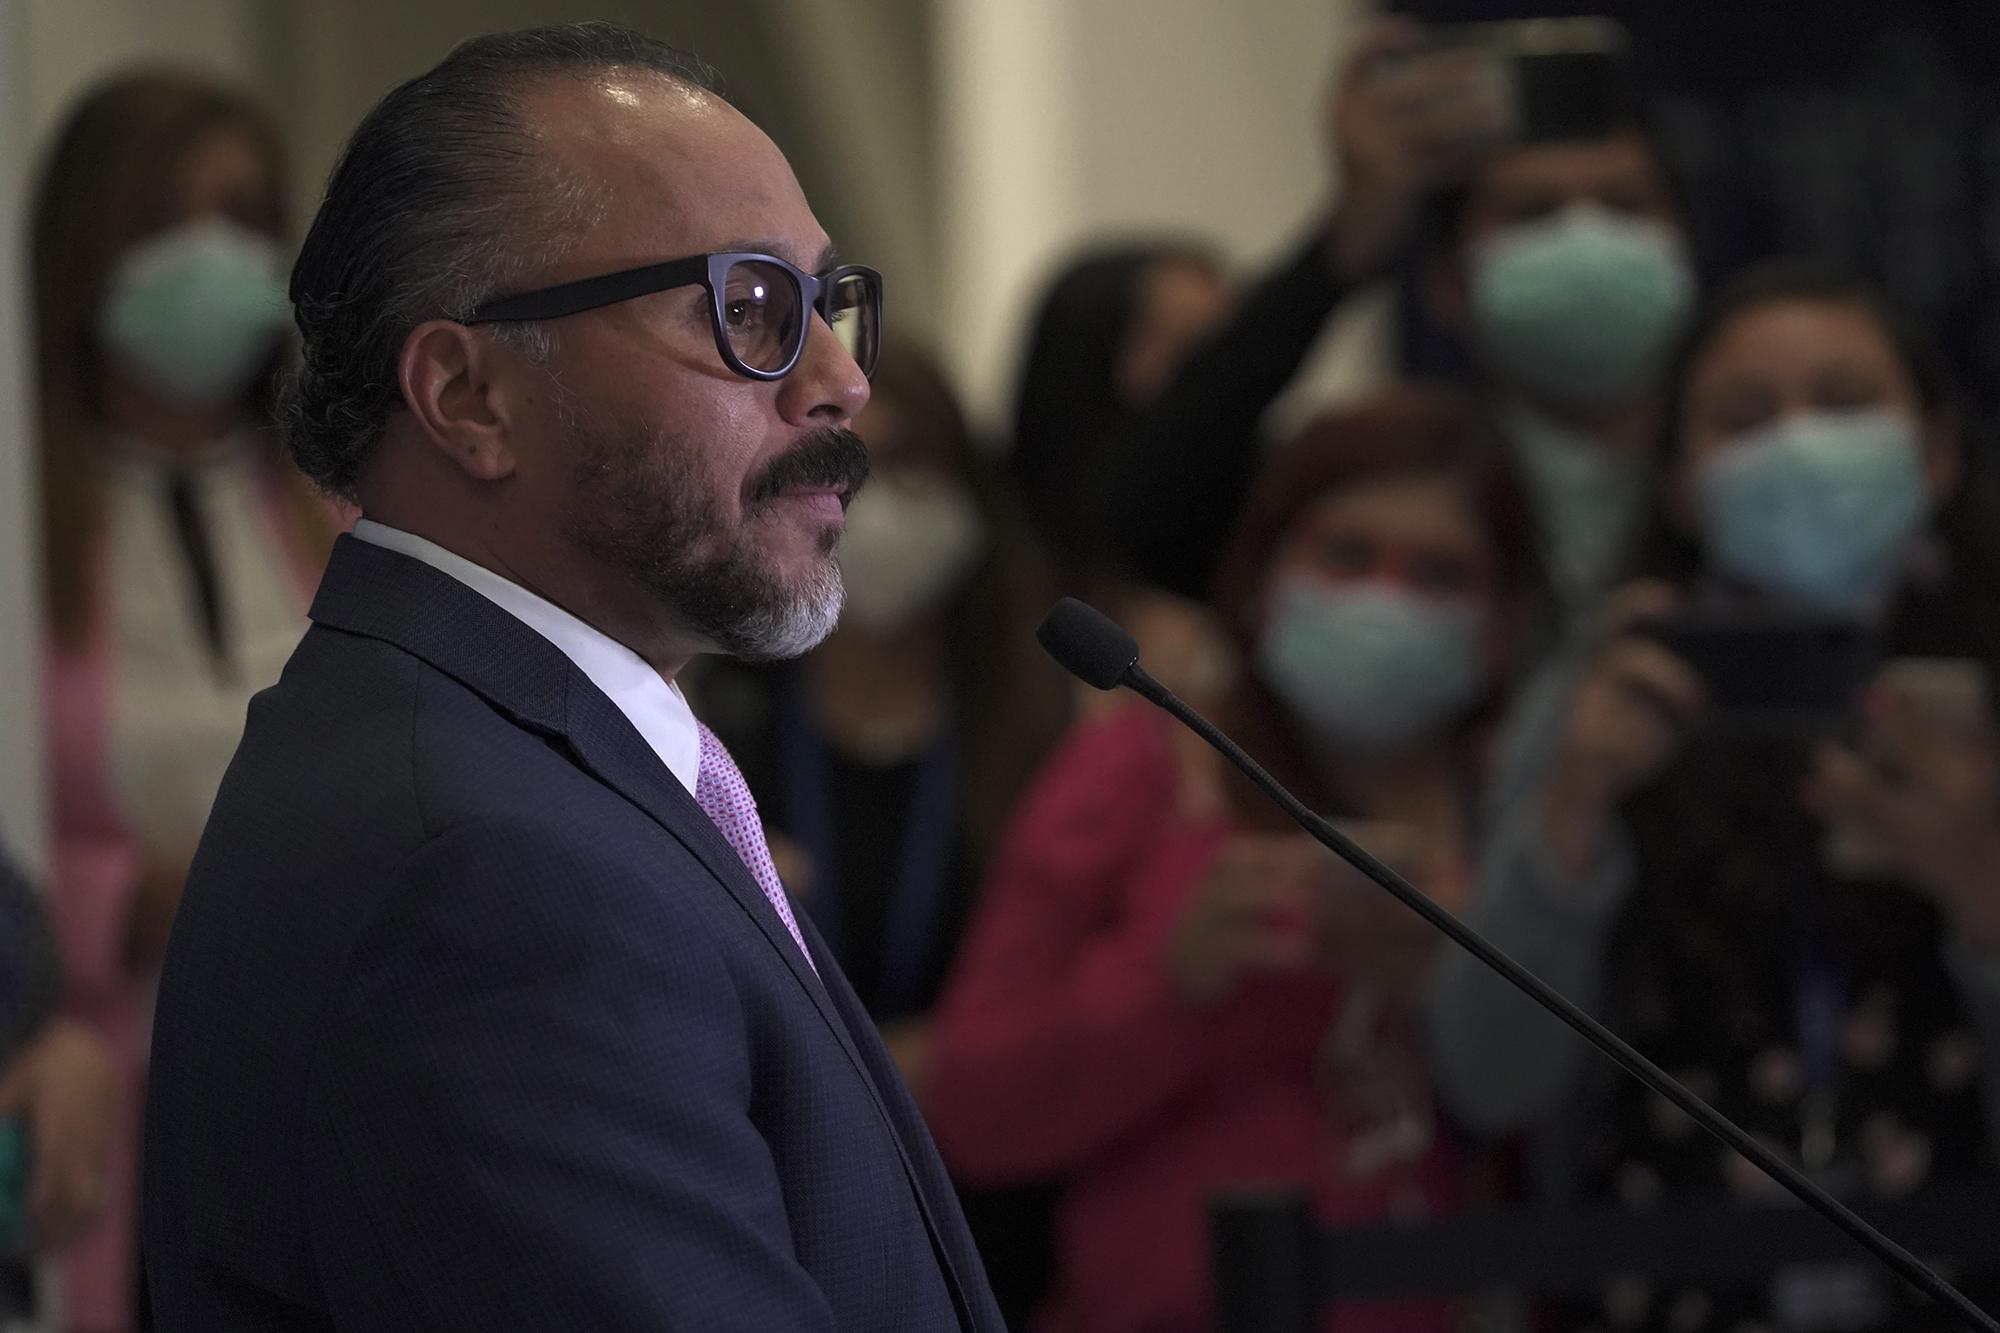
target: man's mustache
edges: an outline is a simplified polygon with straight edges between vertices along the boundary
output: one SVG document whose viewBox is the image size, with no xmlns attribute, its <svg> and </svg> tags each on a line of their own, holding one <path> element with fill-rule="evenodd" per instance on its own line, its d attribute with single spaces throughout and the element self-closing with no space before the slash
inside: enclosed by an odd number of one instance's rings
<svg viewBox="0 0 2000 1333">
<path fill-rule="evenodd" d="M 815 432 L 769 463 L 751 484 L 747 503 L 753 507 L 793 490 L 841 489 L 843 508 L 865 482 L 870 472 L 870 458 L 864 441 L 851 430 L 830 427 Z"/>
</svg>

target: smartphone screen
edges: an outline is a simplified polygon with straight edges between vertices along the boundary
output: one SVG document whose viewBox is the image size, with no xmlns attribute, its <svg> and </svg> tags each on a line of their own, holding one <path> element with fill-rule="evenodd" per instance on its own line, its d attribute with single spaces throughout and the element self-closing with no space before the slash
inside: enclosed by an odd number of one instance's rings
<svg viewBox="0 0 2000 1333">
<path fill-rule="evenodd" d="M 1440 49 L 1474 49 L 1490 55 L 1512 110 L 1513 137 L 1521 142 L 1603 137 L 1637 122 L 1642 101 L 1631 61 L 1629 37 L 1622 25 L 1606 17 L 1519 20 L 1446 26 L 1433 31 L 1433 41 Z"/>
<path fill-rule="evenodd" d="M 1783 615 L 1695 612 L 1639 628 L 1688 663 L 1704 682 L 1716 720 L 1726 725 L 1782 728 L 1838 725 L 1850 716 L 1859 695 L 1871 678 L 1879 660 L 1872 637 L 1861 624 L 1846 619 Z"/>
<path fill-rule="evenodd" d="M 1578 52 L 1519 56 L 1514 63 L 1519 126 L 1525 142 L 1606 137 L 1636 122 L 1637 100 L 1623 57 L 1607 52 Z"/>
</svg>

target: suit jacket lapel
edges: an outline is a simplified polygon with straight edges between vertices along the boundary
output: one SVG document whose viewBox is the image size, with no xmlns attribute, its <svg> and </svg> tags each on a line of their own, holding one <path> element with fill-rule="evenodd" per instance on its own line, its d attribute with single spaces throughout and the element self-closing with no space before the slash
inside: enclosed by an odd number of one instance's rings
<svg viewBox="0 0 2000 1333">
<path fill-rule="evenodd" d="M 578 673 L 580 687 L 570 691 L 564 738 L 577 762 L 595 777 L 644 811 L 688 849 L 737 901 L 808 993 L 851 1057 L 861 1063 L 848 1032 L 826 997 L 825 989 L 744 862 L 688 792 L 615 705 Z"/>
<path fill-rule="evenodd" d="M 685 789 L 625 717 L 555 645 L 480 594 L 421 561 L 344 534 L 338 540 L 310 613 L 314 623 L 396 644 L 478 693 L 518 724 L 559 743 L 585 771 L 653 819 L 688 850 L 745 911 L 806 993 L 862 1080 L 889 1130 L 962 1319 L 972 1328 L 967 1301 L 919 1173 L 836 999 L 807 962 L 746 866 Z M 816 958 L 833 971 L 833 986 L 845 988 L 830 953 L 811 925 L 808 913 L 798 919 Z M 843 990 L 859 1023 L 869 1021 L 850 990 Z"/>
<path fill-rule="evenodd" d="M 964 1287 L 924 1179 L 905 1142 L 898 1120 L 889 1113 L 875 1079 L 864 1064 L 864 1071 L 890 1129 L 963 1329 L 971 1333 L 980 1326 L 973 1313 L 971 1293 Z M 825 989 L 844 1023 L 873 1031 L 873 1021 L 842 972 L 836 968 L 829 972 Z M 831 956 L 809 913 L 798 913 L 800 928 L 816 958 Z M 885 1078 L 900 1078 L 885 1048 L 876 1045 L 876 1057 Z M 921 1132 L 921 1118 L 911 1127 Z"/>
<path fill-rule="evenodd" d="M 853 1034 L 857 1027 L 872 1031 L 872 1021 L 846 982 L 828 948 L 804 912 L 796 913 L 801 931 L 824 973 L 815 973 L 740 856 L 614 704 L 585 680 L 570 693 L 570 719 L 566 735 L 580 764 L 600 780 L 648 813 L 696 856 L 747 911 L 804 988 L 860 1076 L 889 1131 L 964 1328 L 974 1329 L 967 1295 L 960 1282 L 924 1183 L 870 1064 L 859 1051 Z"/>
<path fill-rule="evenodd" d="M 688 849 L 743 908 L 814 1002 L 858 1065 L 851 1038 L 824 996 L 824 991 L 748 869 L 689 794 L 626 718 L 554 644 L 478 593 L 425 563 L 347 535 L 340 537 L 310 613 L 313 622 L 394 643 L 478 693 L 515 722 L 560 744 L 582 768 L 647 814 Z"/>
</svg>

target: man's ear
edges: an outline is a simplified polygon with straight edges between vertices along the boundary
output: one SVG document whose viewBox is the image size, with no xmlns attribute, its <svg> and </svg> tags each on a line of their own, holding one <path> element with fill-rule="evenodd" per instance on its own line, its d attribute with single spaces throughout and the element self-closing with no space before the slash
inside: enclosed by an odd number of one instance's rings
<svg viewBox="0 0 2000 1333">
<path fill-rule="evenodd" d="M 416 327 L 405 339 L 397 368 L 403 400 L 428 442 L 471 476 L 482 481 L 497 481 L 514 473 L 517 461 L 509 442 L 519 424 L 510 419 L 515 400 L 496 384 L 493 374 L 510 359 L 492 340 L 457 322 L 433 319 Z"/>
</svg>

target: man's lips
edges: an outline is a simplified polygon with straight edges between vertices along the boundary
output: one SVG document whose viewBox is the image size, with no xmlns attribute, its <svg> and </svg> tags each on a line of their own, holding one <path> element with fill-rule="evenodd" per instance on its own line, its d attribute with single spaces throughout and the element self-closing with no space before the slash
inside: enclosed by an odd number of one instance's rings
<svg viewBox="0 0 2000 1333">
<path fill-rule="evenodd" d="M 869 472 L 867 448 L 850 430 L 829 429 L 813 433 L 765 465 L 748 488 L 745 508 L 751 510 L 789 500 L 812 511 L 830 505 L 842 510 Z"/>
<path fill-rule="evenodd" d="M 788 488 L 775 497 L 778 501 L 796 504 L 814 517 L 839 522 L 844 516 L 848 488 L 843 483 L 830 486 L 813 486 Z"/>
</svg>

